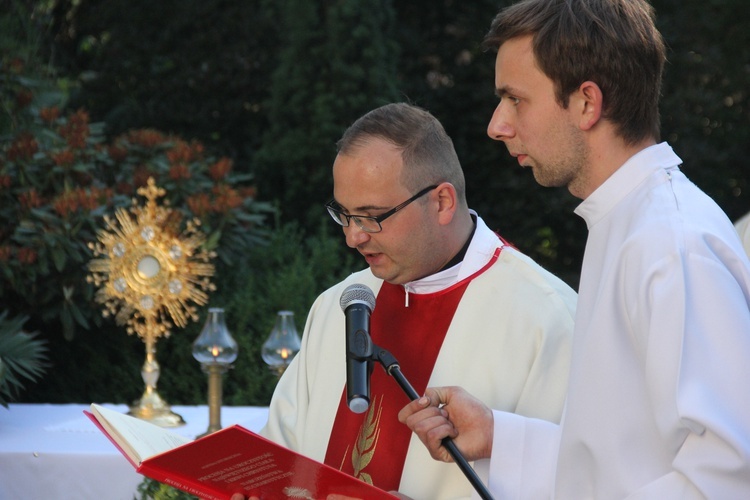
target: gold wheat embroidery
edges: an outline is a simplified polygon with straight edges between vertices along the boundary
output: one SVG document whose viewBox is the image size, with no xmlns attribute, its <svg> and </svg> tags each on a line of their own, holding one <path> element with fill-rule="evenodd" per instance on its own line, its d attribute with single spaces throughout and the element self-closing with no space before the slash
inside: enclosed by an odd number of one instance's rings
<svg viewBox="0 0 750 500">
<path fill-rule="evenodd" d="M 372 485 L 373 483 L 371 476 L 363 471 L 369 464 L 374 456 L 380 431 L 379 424 L 382 412 L 382 395 L 378 404 L 377 398 L 372 402 L 377 404 L 372 404 L 360 429 L 355 446 L 352 452 L 352 461 L 354 476 L 367 483 Z"/>
</svg>

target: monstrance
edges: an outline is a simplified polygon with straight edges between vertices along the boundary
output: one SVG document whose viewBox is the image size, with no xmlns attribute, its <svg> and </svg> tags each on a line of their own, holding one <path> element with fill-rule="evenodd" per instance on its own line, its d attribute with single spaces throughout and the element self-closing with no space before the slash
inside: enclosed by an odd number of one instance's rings
<svg viewBox="0 0 750 500">
<path fill-rule="evenodd" d="M 216 254 L 201 248 L 206 238 L 199 228 L 200 222 L 197 218 L 187 221 L 185 229 L 180 232 L 183 215 L 167 206 L 157 204 L 156 199 L 165 195 L 165 190 L 156 186 L 152 177 L 147 185 L 138 189 L 138 194 L 146 198 L 145 206 L 139 206 L 134 198 L 131 209 L 119 208 L 114 219 L 105 215 L 104 220 L 107 229 L 97 232 L 98 242 L 88 244 L 95 257 L 89 264 L 90 274 L 86 280 L 98 287 L 94 300 L 104 305 L 104 317 L 114 316 L 117 325 L 127 325 L 127 334 L 137 334 L 145 344 L 146 358 L 141 372 L 145 385 L 145 390 L 141 398 L 130 407 L 129 414 L 164 427 L 178 426 L 185 423 L 180 416 L 172 412 L 170 407 L 157 392 L 156 385 L 161 370 L 156 359 L 156 342 L 160 336 L 169 336 L 173 326 L 185 327 L 190 320 L 198 321 L 197 306 L 208 303 L 208 292 L 216 289 L 209 279 L 214 273 L 214 266 L 209 262 Z"/>
</svg>

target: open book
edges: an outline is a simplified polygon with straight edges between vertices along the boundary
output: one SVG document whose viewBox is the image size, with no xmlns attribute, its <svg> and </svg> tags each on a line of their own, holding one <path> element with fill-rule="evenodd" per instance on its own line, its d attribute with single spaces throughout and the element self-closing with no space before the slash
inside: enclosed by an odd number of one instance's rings
<svg viewBox="0 0 750 500">
<path fill-rule="evenodd" d="M 195 440 L 184 437 L 150 423 L 92 403 L 90 412 L 84 412 L 134 466 L 137 472 L 191 494 L 207 499 L 230 499 L 233 493 L 275 499 L 325 499 L 328 494 L 337 494 L 366 499 L 394 499 L 393 495 L 361 481 L 347 474 L 276 444 L 238 425 L 231 426 Z"/>
</svg>

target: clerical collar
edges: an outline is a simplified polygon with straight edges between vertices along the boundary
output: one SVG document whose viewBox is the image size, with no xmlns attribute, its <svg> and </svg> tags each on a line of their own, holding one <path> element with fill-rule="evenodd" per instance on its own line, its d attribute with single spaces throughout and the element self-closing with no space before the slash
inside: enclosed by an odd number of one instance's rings
<svg viewBox="0 0 750 500">
<path fill-rule="evenodd" d="M 472 213 L 471 215 L 473 224 L 471 232 L 468 237 L 464 245 L 454 257 L 444 266 L 437 272 L 441 272 L 454 266 L 462 262 L 466 254 L 472 240 L 477 227 L 476 218 Z"/>
<path fill-rule="evenodd" d="M 476 273 L 482 269 L 493 256 L 498 248 L 504 246 L 498 235 L 489 229 L 475 211 L 469 210 L 475 222 L 473 233 L 469 240 L 469 244 L 459 252 L 455 258 L 444 269 L 429 276 L 403 284 L 407 299 L 406 305 L 408 308 L 408 299 L 410 293 L 427 294 L 439 292 Z"/>
</svg>

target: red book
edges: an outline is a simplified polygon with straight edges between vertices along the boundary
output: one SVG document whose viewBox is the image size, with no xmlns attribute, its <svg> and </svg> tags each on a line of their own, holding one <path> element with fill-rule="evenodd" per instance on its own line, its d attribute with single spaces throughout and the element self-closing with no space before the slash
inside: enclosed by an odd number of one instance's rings
<svg viewBox="0 0 750 500">
<path fill-rule="evenodd" d="M 340 471 L 290 450 L 237 425 L 231 426 L 195 440 L 184 437 L 150 423 L 92 403 L 90 412 L 84 412 L 135 467 L 137 472 L 158 481 L 204 499 L 227 500 L 235 493 L 263 498 L 281 499 L 286 498 L 299 499 L 324 500 L 328 494 L 337 494 L 364 499 L 392 499 L 396 497 Z"/>
</svg>

